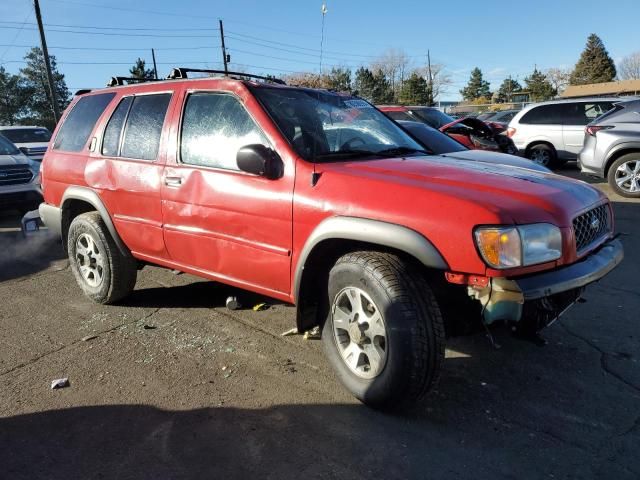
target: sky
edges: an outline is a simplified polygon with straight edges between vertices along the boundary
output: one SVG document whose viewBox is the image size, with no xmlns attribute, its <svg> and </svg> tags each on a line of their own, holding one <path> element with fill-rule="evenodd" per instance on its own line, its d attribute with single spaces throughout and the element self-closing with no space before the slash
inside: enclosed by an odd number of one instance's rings
<svg viewBox="0 0 640 480">
<path fill-rule="evenodd" d="M 423 1 L 328 0 L 322 37 L 322 0 L 223 1 L 207 0 L 39 0 L 50 54 L 54 55 L 71 91 L 104 86 L 111 76 L 126 76 L 138 56 L 151 65 L 151 48 L 155 48 L 159 75 L 165 77 L 172 66 L 189 66 L 199 68 L 222 68 L 218 20 L 223 19 L 226 45 L 231 56 L 230 70 L 236 68 L 246 72 L 279 75 L 302 71 L 319 71 L 322 40 L 324 70 L 333 66 L 365 66 L 389 48 L 401 49 L 410 57 L 413 67 L 425 66 L 428 49 L 433 63 L 442 64 L 453 83 L 443 94 L 441 100 L 460 100 L 459 90 L 467 83 L 471 69 L 479 67 L 494 90 L 509 75 L 521 82 L 536 67 L 542 70 L 552 67 L 573 68 L 590 33 L 597 33 L 616 62 L 640 48 L 640 32 L 637 28 L 637 19 L 640 15 L 640 0 L 618 0 L 607 2 L 588 0 L 491 0 Z M 29 47 L 40 45 L 32 0 L 0 0 L 0 64 L 16 74 Z"/>
</svg>

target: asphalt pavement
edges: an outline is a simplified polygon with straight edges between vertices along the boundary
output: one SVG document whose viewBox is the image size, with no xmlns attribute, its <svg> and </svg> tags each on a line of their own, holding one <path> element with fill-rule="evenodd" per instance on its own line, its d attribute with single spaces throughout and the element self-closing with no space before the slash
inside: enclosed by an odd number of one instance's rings
<svg viewBox="0 0 640 480">
<path fill-rule="evenodd" d="M 441 383 L 423 404 L 404 414 L 381 414 L 358 403 L 338 383 L 325 360 L 320 342 L 280 334 L 294 326 L 294 308 L 244 291 L 159 268 L 145 267 L 139 274 L 135 292 L 118 306 L 96 306 L 79 292 L 58 241 L 44 233 L 24 241 L 18 230 L 19 218 L 4 215 L 0 223 L 0 478 L 16 479 L 323 478 L 411 478 L 448 479 L 601 478 L 634 479 L 640 478 L 640 285 L 638 281 L 640 224 L 640 202 L 612 197 L 626 257 L 620 267 L 586 291 L 585 300 L 543 332 L 548 344 L 542 347 L 496 332 L 501 349 L 494 349 L 483 334 L 450 339 Z M 235 312 L 225 308 L 225 299 L 232 294 L 245 306 Z M 51 380 L 68 377 L 69 387 L 51 391 Z M 255 312 L 251 307 L 265 301 L 271 308 Z M 578 176 L 571 166 L 561 173 Z"/>
</svg>

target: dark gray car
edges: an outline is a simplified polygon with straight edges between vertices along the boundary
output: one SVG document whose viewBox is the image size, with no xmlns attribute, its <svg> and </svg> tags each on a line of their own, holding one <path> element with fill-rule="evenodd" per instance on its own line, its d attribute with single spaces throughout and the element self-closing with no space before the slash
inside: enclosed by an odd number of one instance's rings
<svg viewBox="0 0 640 480">
<path fill-rule="evenodd" d="M 578 160 L 582 173 L 607 179 L 614 191 L 622 196 L 634 198 L 640 198 L 640 100 L 634 100 L 615 104 L 614 108 L 586 126 L 584 146 L 578 156 Z"/>
</svg>

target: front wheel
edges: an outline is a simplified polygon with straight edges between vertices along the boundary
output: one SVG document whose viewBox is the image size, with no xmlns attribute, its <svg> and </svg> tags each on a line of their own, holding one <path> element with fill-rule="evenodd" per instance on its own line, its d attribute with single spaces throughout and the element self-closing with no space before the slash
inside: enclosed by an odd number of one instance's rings
<svg viewBox="0 0 640 480">
<path fill-rule="evenodd" d="M 137 264 L 135 260 L 130 254 L 126 255 L 120 252 L 98 212 L 88 212 L 75 217 L 71 223 L 67 238 L 67 248 L 71 269 L 77 282 L 85 294 L 97 303 L 106 304 L 114 303 L 128 295 L 135 286 L 137 274 Z"/>
<path fill-rule="evenodd" d="M 548 168 L 556 167 L 557 162 L 557 156 L 555 150 L 550 146 L 546 144 L 536 144 L 528 149 L 526 157 L 532 161 Z"/>
<path fill-rule="evenodd" d="M 622 196 L 630 198 L 640 198 L 640 153 L 635 152 L 623 155 L 614 162 L 609 169 L 607 177 L 608 183 L 616 193 Z"/>
<path fill-rule="evenodd" d="M 342 383 L 357 398 L 369 406 L 380 408 L 396 408 L 413 403 L 422 398 L 437 381 L 444 357 L 445 332 L 439 308 L 423 274 L 411 263 L 391 254 L 375 252 L 354 252 L 342 256 L 330 271 L 328 288 L 330 311 L 323 328 L 322 338 L 327 356 Z"/>
</svg>

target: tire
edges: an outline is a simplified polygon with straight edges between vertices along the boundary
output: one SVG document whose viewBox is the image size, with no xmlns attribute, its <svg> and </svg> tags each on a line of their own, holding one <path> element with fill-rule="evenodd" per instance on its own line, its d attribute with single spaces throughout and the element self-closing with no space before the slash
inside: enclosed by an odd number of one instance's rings
<svg viewBox="0 0 640 480">
<path fill-rule="evenodd" d="M 623 155 L 613 162 L 609 168 L 607 175 L 607 180 L 614 192 L 624 197 L 631 198 L 640 198 L 640 152 L 634 152 Z"/>
<path fill-rule="evenodd" d="M 137 261 L 130 255 L 123 255 L 116 245 L 98 212 L 89 212 L 76 216 L 71 223 L 67 237 L 67 248 L 71 269 L 78 284 L 85 294 L 94 301 L 101 304 L 111 304 L 125 297 L 134 289 L 137 275 Z"/>
<path fill-rule="evenodd" d="M 526 157 L 535 162 L 539 164 L 548 168 L 553 168 L 558 166 L 558 161 L 556 152 L 554 148 L 549 145 L 545 144 L 535 144 L 527 149 Z"/>
<path fill-rule="evenodd" d="M 396 409 L 416 403 L 436 384 L 444 358 L 445 334 L 442 317 L 434 296 L 423 275 L 413 264 L 391 254 L 374 252 L 354 252 L 345 255 L 338 260 L 330 271 L 328 289 L 330 310 L 323 328 L 322 338 L 326 354 L 340 381 L 358 399 L 371 407 L 383 409 Z M 360 301 L 361 309 L 352 307 Z"/>
</svg>

